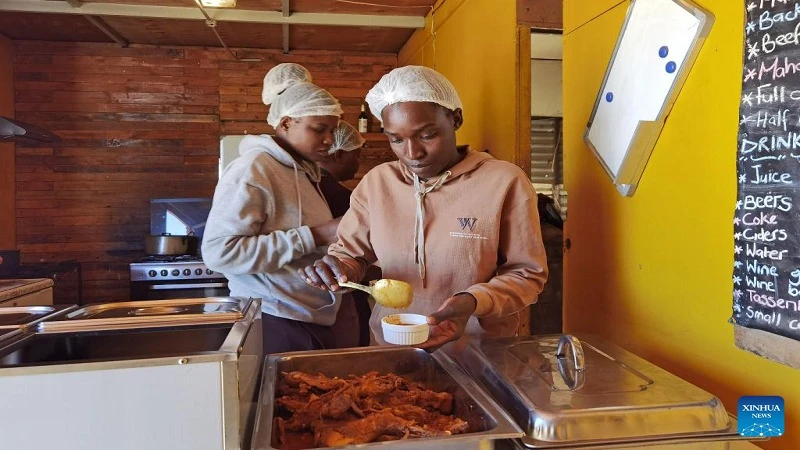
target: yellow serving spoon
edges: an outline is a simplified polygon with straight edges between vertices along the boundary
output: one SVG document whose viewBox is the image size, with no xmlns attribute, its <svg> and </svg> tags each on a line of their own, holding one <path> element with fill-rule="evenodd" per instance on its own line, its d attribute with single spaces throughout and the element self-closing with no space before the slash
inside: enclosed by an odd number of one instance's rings
<svg viewBox="0 0 800 450">
<path fill-rule="evenodd" d="M 365 286 L 357 283 L 347 282 L 338 282 L 337 284 L 342 287 L 346 287 L 361 290 L 371 295 L 377 303 L 383 306 L 391 308 L 406 308 L 412 303 L 413 297 L 413 291 L 410 284 L 402 281 L 389 279 L 379 279 L 369 286 Z"/>
</svg>

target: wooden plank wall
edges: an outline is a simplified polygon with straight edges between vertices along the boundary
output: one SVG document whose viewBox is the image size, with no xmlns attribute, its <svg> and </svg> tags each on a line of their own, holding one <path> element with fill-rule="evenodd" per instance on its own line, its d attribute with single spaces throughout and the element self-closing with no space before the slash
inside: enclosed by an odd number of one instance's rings
<svg viewBox="0 0 800 450">
<path fill-rule="evenodd" d="M 14 165 L 15 156 L 13 143 L 0 143 L 0 250 L 14 249 L 16 244 L 16 230 L 14 218 L 15 214 L 14 183 L 15 178 Z M 14 117 L 14 98 L 12 58 L 13 53 L 12 42 L 0 34 L 0 115 L 12 118 Z"/>
<path fill-rule="evenodd" d="M 14 50 L 16 118 L 47 128 L 62 137 L 62 142 L 50 147 L 16 147 L 17 242 L 25 263 L 78 259 L 83 266 L 84 302 L 101 302 L 128 298 L 129 263 L 142 256 L 144 236 L 149 233 L 149 199 L 155 198 L 212 196 L 216 182 L 220 135 L 271 132 L 265 121 L 267 109 L 260 101 L 262 79 L 267 70 L 279 62 L 298 62 L 307 66 L 320 85 L 331 90 L 345 106 L 345 119 L 355 122 L 361 103 L 369 88 L 397 63 L 394 54 L 354 54 L 327 52 L 301 52 L 285 55 L 277 51 L 240 51 L 240 58 L 258 58 L 262 61 L 235 61 L 223 50 L 206 48 L 134 46 L 124 49 L 110 44 L 15 41 Z M 384 139 L 375 134 L 368 136 L 373 148 L 364 153 L 366 169 L 392 157 Z"/>
<path fill-rule="evenodd" d="M 517 0 L 517 18 L 518 24 L 535 30 L 563 30 L 563 0 Z"/>
</svg>

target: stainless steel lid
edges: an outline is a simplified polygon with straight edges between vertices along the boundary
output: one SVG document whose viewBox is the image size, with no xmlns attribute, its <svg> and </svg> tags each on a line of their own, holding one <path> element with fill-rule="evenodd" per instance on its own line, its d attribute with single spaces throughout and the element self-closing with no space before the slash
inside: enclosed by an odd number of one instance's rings
<svg viewBox="0 0 800 450">
<path fill-rule="evenodd" d="M 57 305 L 55 306 L 31 306 L 9 307 L 0 307 L 0 341 L 12 338 L 28 329 L 36 327 L 37 324 L 44 320 L 57 317 L 75 308 L 73 305 Z"/>
<path fill-rule="evenodd" d="M 38 331 L 43 333 L 95 329 L 106 329 L 163 326 L 221 323 L 231 323 L 242 319 L 252 300 L 252 298 L 226 297 L 121 302 L 86 305 L 54 320 L 42 321 L 38 326 Z"/>
<path fill-rule="evenodd" d="M 734 420 L 730 418 L 720 400 L 699 388 L 620 348 L 593 336 L 552 335 L 484 340 L 471 346 L 464 355 L 465 367 L 486 386 L 526 432 L 523 444 L 533 448 L 566 448 L 577 446 L 662 441 L 688 442 L 707 440 L 725 440 L 738 438 Z"/>
<path fill-rule="evenodd" d="M 8 307 L 0 307 L 0 329 L 16 329 L 31 325 L 37 322 L 45 319 L 54 317 L 74 307 L 70 305 L 58 305 L 56 306 L 30 306 Z"/>
</svg>

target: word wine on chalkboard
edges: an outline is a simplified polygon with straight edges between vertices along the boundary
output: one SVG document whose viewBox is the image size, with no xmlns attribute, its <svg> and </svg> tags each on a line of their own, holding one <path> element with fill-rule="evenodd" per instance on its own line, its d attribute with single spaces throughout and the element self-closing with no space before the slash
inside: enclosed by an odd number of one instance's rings
<svg viewBox="0 0 800 450">
<path fill-rule="evenodd" d="M 745 0 L 746 12 L 743 79 L 738 139 L 737 166 L 738 193 L 734 216 L 733 321 L 740 326 L 800 341 L 800 2 L 789 0 Z"/>
</svg>

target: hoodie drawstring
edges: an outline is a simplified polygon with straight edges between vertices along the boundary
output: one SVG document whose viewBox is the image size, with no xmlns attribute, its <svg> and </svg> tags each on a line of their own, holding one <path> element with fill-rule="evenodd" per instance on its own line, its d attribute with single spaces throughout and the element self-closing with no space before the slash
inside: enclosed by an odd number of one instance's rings
<svg viewBox="0 0 800 450">
<path fill-rule="evenodd" d="M 302 227 L 302 197 L 300 191 L 300 186 L 298 174 L 298 168 L 296 163 L 292 162 L 292 166 L 294 170 L 294 175 L 296 191 L 299 212 L 298 215 L 298 228 Z"/>
<path fill-rule="evenodd" d="M 451 174 L 451 171 L 447 171 L 432 184 L 428 187 L 425 182 L 420 180 L 416 174 L 413 175 L 416 201 L 416 210 L 414 240 L 415 256 L 415 262 L 418 266 L 419 275 L 424 284 L 426 276 L 425 253 L 425 242 L 424 227 L 425 221 L 423 204 L 424 196 L 442 185 Z"/>
<path fill-rule="evenodd" d="M 294 174 L 299 213 L 298 214 L 298 228 L 302 226 L 302 197 L 300 192 L 299 171 L 296 163 L 292 161 L 292 166 L 294 170 Z M 306 174 L 314 186 L 317 192 L 330 210 L 330 206 L 327 201 L 321 189 L 320 184 L 320 178 L 312 176 L 312 174 Z"/>
</svg>

